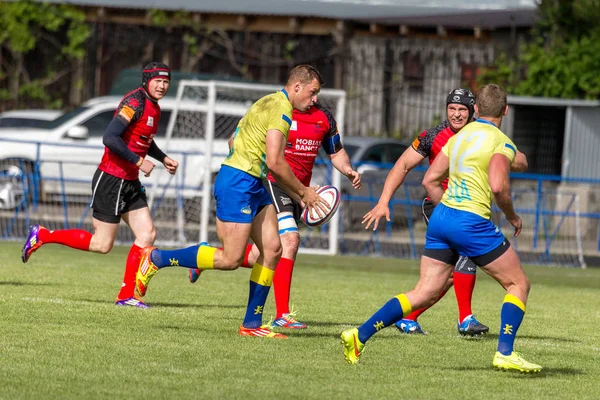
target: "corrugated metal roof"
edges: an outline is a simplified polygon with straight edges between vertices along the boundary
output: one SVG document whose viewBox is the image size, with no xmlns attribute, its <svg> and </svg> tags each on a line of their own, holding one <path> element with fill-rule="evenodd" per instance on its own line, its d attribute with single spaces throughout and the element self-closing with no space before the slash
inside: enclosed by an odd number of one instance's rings
<svg viewBox="0 0 600 400">
<path fill-rule="evenodd" d="M 495 27 L 500 26 L 509 26 L 513 23 L 530 25 L 536 10 L 536 0 L 359 0 L 171 0 L 167 1 L 147 0 L 74 0 L 67 3 L 79 5 L 172 10 L 182 10 L 211 13 L 270 15 L 309 17 L 318 17 L 390 24 L 404 23 L 414 25 L 436 25 L 447 20 L 443 25 Z M 490 15 L 483 24 L 481 19 L 482 15 Z M 41 0 L 56 3 L 61 1 Z"/>
</svg>

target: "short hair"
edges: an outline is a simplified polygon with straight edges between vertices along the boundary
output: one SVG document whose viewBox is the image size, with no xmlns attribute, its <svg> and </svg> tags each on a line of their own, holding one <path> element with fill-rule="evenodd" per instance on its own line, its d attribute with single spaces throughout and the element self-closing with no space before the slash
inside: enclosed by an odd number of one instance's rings
<svg viewBox="0 0 600 400">
<path fill-rule="evenodd" d="M 298 65 L 292 69 L 289 73 L 288 77 L 287 84 L 290 84 L 296 81 L 299 81 L 303 84 L 307 84 L 311 82 L 315 79 L 319 82 L 320 86 L 324 84 L 324 81 L 319 71 L 315 68 L 309 65 Z"/>
<path fill-rule="evenodd" d="M 507 97 L 505 89 L 495 84 L 487 84 L 481 88 L 477 95 L 476 103 L 478 107 L 479 116 L 484 117 L 501 118 L 504 114 L 507 104 Z"/>
</svg>

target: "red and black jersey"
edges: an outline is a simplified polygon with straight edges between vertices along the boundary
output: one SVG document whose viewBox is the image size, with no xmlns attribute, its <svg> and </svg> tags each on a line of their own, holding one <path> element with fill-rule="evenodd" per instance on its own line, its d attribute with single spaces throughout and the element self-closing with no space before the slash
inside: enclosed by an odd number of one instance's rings
<svg viewBox="0 0 600 400">
<path fill-rule="evenodd" d="M 158 103 L 150 99 L 145 90 L 141 86 L 139 88 L 127 94 L 121 101 L 114 115 L 118 116 L 128 123 L 127 128 L 121 137 L 127 147 L 133 152 L 143 158 L 145 158 L 153 139 L 157 132 L 161 113 Z M 139 169 L 135 164 L 120 157 L 107 148 L 105 148 L 104 154 L 98 168 L 103 171 L 116 177 L 128 180 L 134 180 L 138 179 Z"/>
<path fill-rule="evenodd" d="M 309 186 L 316 157 L 320 147 L 323 146 L 328 154 L 332 154 L 338 151 L 342 148 L 339 138 L 339 134 L 336 122 L 331 112 L 317 103 L 304 113 L 293 109 L 292 119 L 285 151 L 285 158 L 292 169 L 294 174 L 305 186 Z M 276 181 L 270 173 L 267 178 L 271 181 Z"/>
<path fill-rule="evenodd" d="M 455 133 L 451 128 L 447 119 L 435 127 L 428 129 L 423 132 L 413 141 L 412 146 L 414 150 L 424 157 L 428 157 L 430 164 L 432 164 L 442 148 Z M 448 179 L 445 179 L 442 183 L 444 190 L 446 190 L 448 185 Z"/>
</svg>

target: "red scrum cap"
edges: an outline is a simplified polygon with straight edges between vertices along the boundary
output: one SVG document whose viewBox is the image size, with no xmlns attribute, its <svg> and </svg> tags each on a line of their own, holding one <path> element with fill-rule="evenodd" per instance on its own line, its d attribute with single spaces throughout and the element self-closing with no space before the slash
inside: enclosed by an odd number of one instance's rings
<svg viewBox="0 0 600 400">
<path fill-rule="evenodd" d="M 166 64 L 159 62 L 152 62 L 145 66 L 142 75 L 142 86 L 146 89 L 148 89 L 148 85 L 151 80 L 155 78 L 161 78 L 169 80 L 171 79 L 171 73 L 170 69 Z"/>
</svg>

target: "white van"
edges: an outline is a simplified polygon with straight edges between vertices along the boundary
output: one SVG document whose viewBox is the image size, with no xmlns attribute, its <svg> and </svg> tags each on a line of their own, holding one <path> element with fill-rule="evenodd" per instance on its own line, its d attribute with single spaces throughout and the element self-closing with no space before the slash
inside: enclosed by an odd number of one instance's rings
<svg viewBox="0 0 600 400">
<path fill-rule="evenodd" d="M 122 97 L 110 97 L 94 98 L 83 105 L 37 128 L 0 129 L 0 179 L 4 175 L 14 176 L 24 172 L 33 172 L 36 159 L 40 161 L 39 171 L 34 172 L 43 182 L 39 196 L 64 193 L 70 195 L 86 195 L 91 193 L 90 182 L 104 151 L 102 137 Z M 164 171 L 156 170 L 152 174 L 161 176 L 158 185 L 166 185 L 173 179 L 184 191 L 184 196 L 197 196 L 197 189 L 201 183 L 206 166 L 203 155 L 206 150 L 204 130 L 206 117 L 206 101 L 182 101 L 179 105 L 177 118 L 173 123 L 172 134 L 168 141 L 166 137 L 167 127 L 176 105 L 175 98 L 164 98 L 159 102 L 162 112 L 156 142 L 163 151 L 181 164 L 176 178 L 170 178 Z M 215 128 L 212 153 L 211 172 L 216 173 L 228 151 L 227 140 L 251 103 L 219 102 L 215 106 Z M 140 174 L 141 182 L 148 187 L 156 183 L 156 177 L 145 178 Z M 170 183 L 171 189 L 175 183 Z"/>
</svg>

